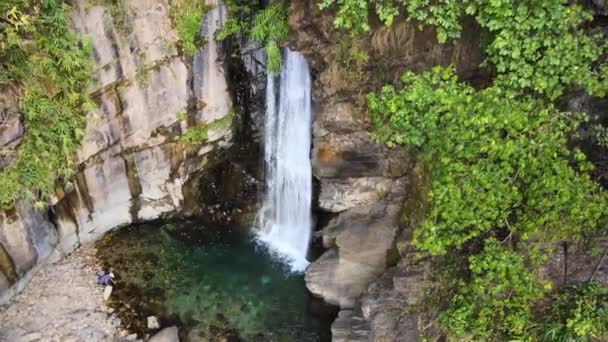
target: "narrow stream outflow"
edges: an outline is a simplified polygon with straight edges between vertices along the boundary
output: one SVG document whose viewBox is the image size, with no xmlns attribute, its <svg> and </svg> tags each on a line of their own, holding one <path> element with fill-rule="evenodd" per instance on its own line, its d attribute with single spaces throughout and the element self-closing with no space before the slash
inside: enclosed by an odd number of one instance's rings
<svg viewBox="0 0 608 342">
<path fill-rule="evenodd" d="M 292 271 L 302 272 L 308 264 L 306 258 L 311 232 L 311 215 L 312 177 L 310 155 L 311 133 L 311 77 L 308 65 L 302 54 L 285 49 L 280 77 L 269 76 L 267 83 L 265 130 L 266 193 L 263 207 L 259 213 L 257 222 L 259 226 L 258 237 L 274 254 L 289 264 Z"/>
</svg>

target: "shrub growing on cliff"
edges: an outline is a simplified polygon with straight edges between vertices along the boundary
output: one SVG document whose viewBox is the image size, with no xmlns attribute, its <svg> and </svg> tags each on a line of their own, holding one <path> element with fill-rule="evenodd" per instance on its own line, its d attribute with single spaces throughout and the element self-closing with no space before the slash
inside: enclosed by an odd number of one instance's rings
<svg viewBox="0 0 608 342">
<path fill-rule="evenodd" d="M 202 0 L 173 0 L 171 3 L 171 17 L 184 52 L 187 56 L 191 57 L 195 54 L 196 50 L 204 44 L 204 39 L 198 35 L 203 17 L 205 16 L 209 9 Z"/>
<path fill-rule="evenodd" d="M 570 342 L 579 342 L 588 341 L 588 337 L 603 339 L 608 338 L 608 290 L 595 281 L 564 289 L 553 296 L 551 305 L 540 327 L 540 337 L 543 341 Z"/>
<path fill-rule="evenodd" d="M 404 73 L 401 88 L 386 86 L 378 93 L 368 97 L 376 138 L 391 145 L 401 145 L 416 148 L 430 171 L 431 187 L 428 197 L 431 207 L 426 219 L 414 232 L 414 245 L 432 254 L 459 257 L 468 265 L 468 271 L 458 275 L 461 284 L 450 292 L 449 304 L 440 317 L 441 325 L 451 337 L 476 340 L 535 340 L 537 318 L 531 314 L 530 306 L 543 296 L 545 287 L 535 275 L 543 256 L 540 248 L 561 240 L 579 240 L 597 233 L 606 223 L 608 212 L 607 194 L 590 178 L 591 165 L 582 152 L 571 145 L 580 125 L 589 119 L 582 113 L 562 113 L 553 102 L 569 88 L 580 87 L 595 95 L 603 96 L 607 88 L 606 74 L 608 67 L 601 63 L 606 47 L 599 35 L 589 33 L 584 26 L 593 16 L 570 0 L 549 0 L 528 2 L 503 0 L 423 1 L 322 0 L 321 9 L 335 8 L 334 25 L 356 36 L 370 31 L 368 16 L 372 12 L 388 27 L 400 14 L 419 24 L 434 26 L 440 43 L 461 38 L 463 16 L 472 16 L 483 31 L 486 60 L 483 65 L 495 75 L 487 89 L 479 90 L 458 82 L 452 70 L 439 68 L 422 74 Z M 579 326 L 577 338 L 596 336 L 601 320 L 578 315 L 571 325 Z M 556 331 L 573 336 L 570 326 L 559 325 L 566 319 L 555 317 Z"/>
<path fill-rule="evenodd" d="M 421 74 L 405 73 L 402 78 L 403 88 L 398 89 L 386 85 L 379 94 L 369 95 L 369 105 L 378 140 L 393 144 L 418 147 L 421 157 L 429 165 L 433 189 L 429 195 L 432 206 L 428 219 L 415 234 L 415 243 L 421 248 L 435 254 L 445 254 L 451 246 L 458 248 L 473 238 L 484 236 L 493 229 L 503 229 L 522 238 L 577 239 L 592 231 L 606 220 L 607 197 L 590 178 L 588 172 L 591 166 L 580 151 L 571 152 L 568 148 L 568 139 L 585 117 L 583 114 L 563 113 L 539 100 L 523 96 L 517 99 L 505 98 L 500 88 L 492 87 L 479 91 L 458 82 L 452 70 L 438 67 L 432 71 Z"/>
<path fill-rule="evenodd" d="M 493 239 L 488 239 L 482 253 L 469 257 L 470 279 L 462 280 L 449 308 L 441 314 L 440 321 L 454 338 L 464 340 L 505 341 L 515 339 L 524 340 L 531 335 L 533 325 L 531 305 L 543 297 L 546 287 L 529 268 L 529 261 L 521 254 L 507 248 Z"/>
<path fill-rule="evenodd" d="M 533 91 L 555 100 L 569 85 L 580 85 L 590 92 L 603 95 L 607 88 L 607 66 L 592 68 L 593 63 L 597 61 L 605 50 L 605 44 L 601 43 L 601 35 L 589 35 L 581 26 L 592 19 L 591 14 L 585 11 L 579 6 L 567 0 L 522 1 L 500 0 L 464 0 L 460 1 L 442 0 L 432 2 L 420 0 L 409 1 L 323 0 L 320 8 L 329 8 L 334 5 L 338 8 L 334 23 L 337 28 L 345 29 L 357 34 L 369 31 L 368 15 L 372 2 L 374 11 L 385 25 L 391 25 L 395 17 L 404 12 L 409 20 L 414 20 L 422 25 L 431 25 L 436 28 L 438 41 L 443 43 L 450 39 L 460 38 L 462 27 L 461 23 L 463 15 L 473 16 L 481 27 L 486 31 L 488 39 L 485 48 L 487 56 L 486 65 L 491 66 L 496 75 L 495 82 L 503 91 L 515 96 L 514 91 Z"/>
<path fill-rule="evenodd" d="M 282 1 L 278 1 L 263 9 L 256 12 L 252 19 L 251 14 L 256 10 L 249 1 L 231 0 L 228 5 L 230 17 L 218 33 L 217 39 L 222 40 L 238 34 L 244 34 L 254 41 L 259 42 L 263 44 L 267 59 L 267 71 L 272 74 L 279 72 L 281 63 L 281 52 L 279 46 L 287 37 L 288 32 L 287 19 L 287 13 L 285 5 Z"/>
<path fill-rule="evenodd" d="M 50 193 L 57 177 L 69 178 L 73 174 L 74 154 L 82 139 L 86 113 L 92 106 L 87 90 L 91 75 L 89 46 L 68 29 L 70 9 L 64 0 L 35 1 L 31 0 L 13 0 L 0 2 L 0 21 L 2 25 L 0 32 L 0 84 L 9 84 L 18 87 L 20 95 L 19 104 L 26 132 L 12 164 L 0 172 L 0 208 L 11 207 L 18 198 L 44 198 Z"/>
</svg>

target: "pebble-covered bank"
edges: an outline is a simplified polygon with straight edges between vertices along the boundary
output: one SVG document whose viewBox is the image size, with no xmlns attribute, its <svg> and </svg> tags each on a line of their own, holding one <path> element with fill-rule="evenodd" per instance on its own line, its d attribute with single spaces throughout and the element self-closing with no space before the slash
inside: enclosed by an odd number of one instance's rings
<svg viewBox="0 0 608 342">
<path fill-rule="evenodd" d="M 0 307 L 0 342 L 77 342 L 81 341 L 94 342 L 127 340 L 128 334 L 120 328 L 120 321 L 103 302 L 103 287 L 96 284 L 96 273 L 99 269 L 95 256 L 96 251 L 93 246 L 84 246 L 60 261 L 45 267 L 35 274 L 25 290 L 16 296 L 6 305 Z"/>
</svg>

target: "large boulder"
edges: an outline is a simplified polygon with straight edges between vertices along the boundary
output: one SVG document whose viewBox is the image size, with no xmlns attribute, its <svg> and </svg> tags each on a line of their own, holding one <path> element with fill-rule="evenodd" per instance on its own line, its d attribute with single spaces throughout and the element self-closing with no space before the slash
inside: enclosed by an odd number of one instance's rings
<svg viewBox="0 0 608 342">
<path fill-rule="evenodd" d="M 368 284 L 382 273 L 387 267 L 398 229 L 398 219 L 399 207 L 382 204 L 376 204 L 367 206 L 356 207 L 342 213 L 330 222 L 324 231 L 324 240 L 329 249 L 317 260 L 310 265 L 305 276 L 307 286 L 312 293 L 322 298 L 326 301 L 344 308 L 352 308 L 358 298 L 366 289 Z"/>
</svg>

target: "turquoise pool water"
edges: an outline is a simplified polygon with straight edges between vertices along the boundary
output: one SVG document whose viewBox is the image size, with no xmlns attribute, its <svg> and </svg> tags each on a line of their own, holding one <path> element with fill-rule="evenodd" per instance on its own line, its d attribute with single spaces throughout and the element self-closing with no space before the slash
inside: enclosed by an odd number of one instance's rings
<svg viewBox="0 0 608 342">
<path fill-rule="evenodd" d="M 104 238 L 98 245 L 98 255 L 105 266 L 114 268 L 118 281 L 111 304 L 131 330 L 142 334 L 146 333 L 145 318 L 149 315 L 159 316 L 163 325 L 176 324 L 182 327 L 182 337 L 195 341 L 330 341 L 329 328 L 334 312 L 312 298 L 305 286 L 303 275 L 289 273 L 285 266 L 273 260 L 262 247 L 255 244 L 247 233 L 236 231 L 207 229 L 194 222 L 173 222 L 136 225 L 125 228 Z"/>
</svg>

